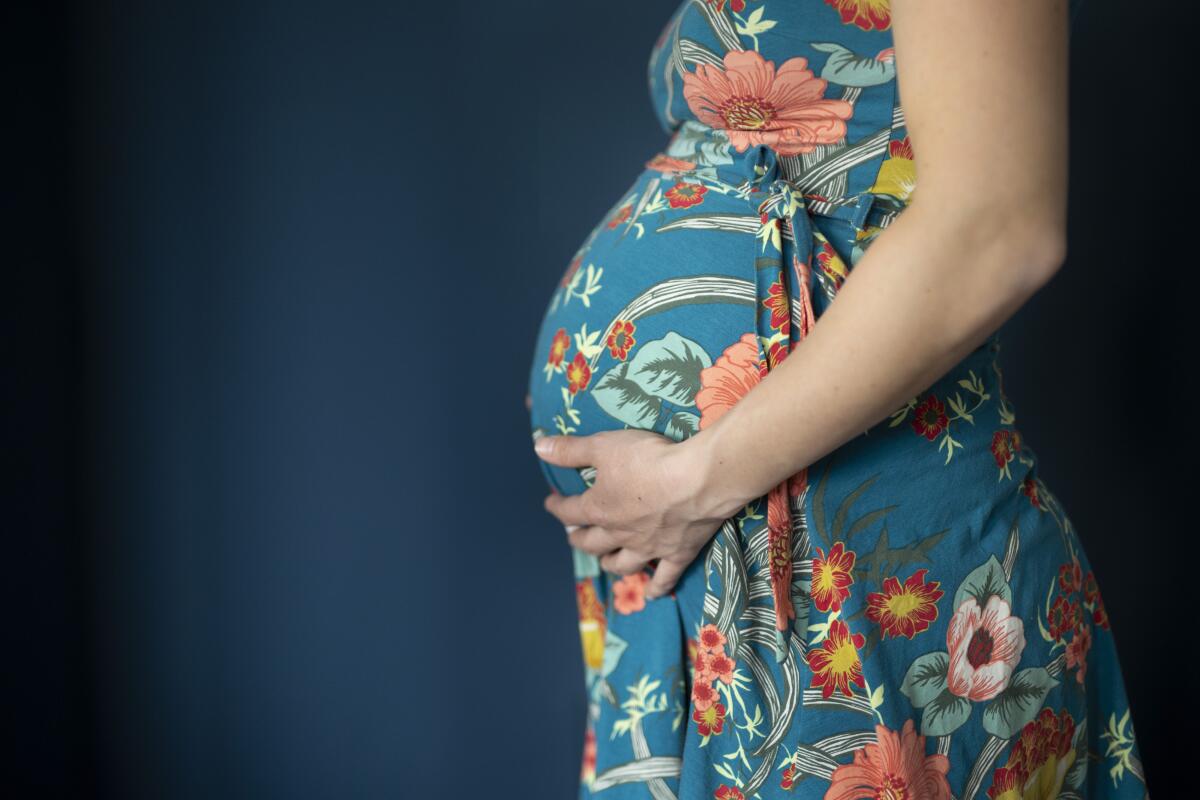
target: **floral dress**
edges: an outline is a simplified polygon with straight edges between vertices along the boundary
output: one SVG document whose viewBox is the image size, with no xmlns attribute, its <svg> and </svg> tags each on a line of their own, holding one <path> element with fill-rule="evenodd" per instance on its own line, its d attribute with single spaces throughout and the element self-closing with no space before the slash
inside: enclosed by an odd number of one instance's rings
<svg viewBox="0 0 1200 800">
<path fill-rule="evenodd" d="M 1113 637 L 1099 584 L 1069 517 L 1046 483 L 1002 386 L 999 337 L 995 335 L 882 421 L 756 499 L 724 523 L 667 597 L 645 599 L 649 571 L 623 578 L 601 571 L 594 556 L 572 552 L 588 709 L 579 797 L 742 800 L 746 798 L 906 799 L 1141 798 L 1148 795 Z M 898 93 L 887 0 L 685 0 L 666 23 L 649 53 L 648 80 L 655 111 L 668 138 L 577 249 L 547 301 L 529 373 L 532 433 L 579 435 L 620 428 L 653 430 L 678 442 L 707 428 L 781 362 L 818 321 L 871 243 L 906 206 L 917 182 Z M 594 468 L 562 468 L 537 460 L 549 484 L 563 494 L 580 493 L 594 480 Z"/>
</svg>

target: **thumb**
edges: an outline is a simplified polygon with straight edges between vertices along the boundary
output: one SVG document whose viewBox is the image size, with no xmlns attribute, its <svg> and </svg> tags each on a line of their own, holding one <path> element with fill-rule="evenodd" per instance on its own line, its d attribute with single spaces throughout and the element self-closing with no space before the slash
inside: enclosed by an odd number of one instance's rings
<svg viewBox="0 0 1200 800">
<path fill-rule="evenodd" d="M 594 448 L 593 436 L 546 435 L 539 437 L 534 444 L 537 455 L 545 461 L 559 466 L 570 467 L 594 466 Z"/>
</svg>

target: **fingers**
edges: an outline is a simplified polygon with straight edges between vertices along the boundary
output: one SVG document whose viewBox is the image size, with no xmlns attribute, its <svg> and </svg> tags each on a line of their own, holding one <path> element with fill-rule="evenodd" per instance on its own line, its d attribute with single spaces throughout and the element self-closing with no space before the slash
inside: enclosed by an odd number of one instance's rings
<svg viewBox="0 0 1200 800">
<path fill-rule="evenodd" d="M 622 541 L 611 532 L 598 526 L 570 526 L 568 530 L 567 537 L 570 545 L 580 550 L 595 555 L 600 556 L 622 547 Z"/>
<path fill-rule="evenodd" d="M 686 563 L 672 560 L 660 559 L 655 569 L 652 577 L 645 589 L 645 595 L 648 600 L 665 595 L 672 590 L 687 567 Z"/>
<path fill-rule="evenodd" d="M 583 526 L 593 524 L 595 520 L 587 519 L 583 505 L 582 494 L 569 496 L 556 493 L 548 494 L 543 502 L 544 508 L 566 526 L 571 525 Z"/>
<path fill-rule="evenodd" d="M 621 575 L 629 575 L 643 570 L 648 563 L 648 559 L 630 550 L 623 548 L 607 554 L 600 557 L 599 562 L 600 567 L 608 572 Z"/>
<path fill-rule="evenodd" d="M 611 525 L 612 521 L 597 502 L 595 493 L 597 489 L 593 487 L 580 494 L 570 496 L 554 493 L 547 496 L 543 503 L 545 509 L 556 517 L 565 525 L 603 525 L 607 523 Z"/>
<path fill-rule="evenodd" d="M 595 466 L 595 452 L 598 439 L 603 433 L 597 433 L 584 436 L 562 435 L 547 435 L 539 437 L 535 443 L 535 451 L 539 457 L 548 462 L 559 466 L 570 467 Z"/>
</svg>

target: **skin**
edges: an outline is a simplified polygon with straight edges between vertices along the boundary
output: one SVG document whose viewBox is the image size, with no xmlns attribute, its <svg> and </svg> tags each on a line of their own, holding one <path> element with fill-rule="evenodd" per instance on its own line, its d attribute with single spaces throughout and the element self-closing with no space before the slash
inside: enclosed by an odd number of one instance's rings
<svg viewBox="0 0 1200 800">
<path fill-rule="evenodd" d="M 933 383 L 992 334 L 1059 270 L 1065 258 L 1067 189 L 1067 7 L 1063 0 L 893 0 L 891 10 L 899 89 L 919 181 L 906 210 L 876 238 L 811 331 L 787 358 L 710 427 L 679 443 L 651 431 L 607 431 L 585 436 L 546 436 L 538 441 L 537 456 L 560 466 L 597 468 L 594 486 L 575 496 L 547 495 L 543 506 L 567 527 L 569 544 L 600 557 L 601 569 L 621 575 L 637 572 L 658 558 L 646 596 L 663 596 L 729 516 L 785 479 L 876 424 Z"/>
</svg>

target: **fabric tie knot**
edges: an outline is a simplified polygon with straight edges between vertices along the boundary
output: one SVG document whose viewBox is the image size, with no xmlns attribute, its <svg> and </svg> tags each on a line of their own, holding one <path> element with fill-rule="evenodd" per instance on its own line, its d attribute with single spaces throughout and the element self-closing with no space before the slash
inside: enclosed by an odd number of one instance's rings
<svg viewBox="0 0 1200 800">
<path fill-rule="evenodd" d="M 782 174 L 777 154 L 765 147 L 753 156 L 758 160 L 751 165 L 758 178 L 751 181 L 751 197 L 763 196 L 759 204 L 761 251 L 778 253 L 779 263 L 775 269 L 761 265 L 755 269 L 758 298 L 767 311 L 756 315 L 761 354 L 759 371 L 763 377 L 779 366 L 811 330 L 816 320 L 813 298 L 813 260 L 818 250 L 831 245 L 813 220 L 818 216 L 848 220 L 856 231 L 862 228 L 874 205 L 875 195 L 868 193 L 830 200 L 815 193 L 805 195 L 800 183 Z M 798 620 L 792 597 L 795 525 L 807 487 L 807 465 L 772 488 L 766 496 L 768 540 L 766 556 L 774 616 L 774 650 L 777 663 L 789 659 L 792 624 L 799 626 L 801 656 L 807 652 L 807 619 Z"/>
</svg>

